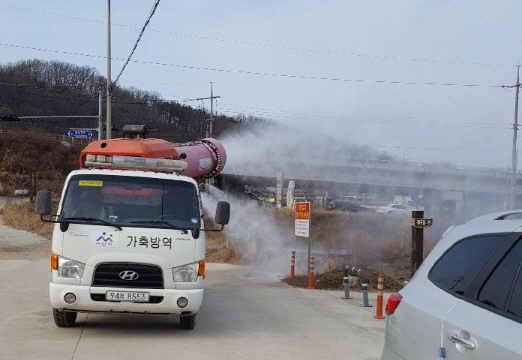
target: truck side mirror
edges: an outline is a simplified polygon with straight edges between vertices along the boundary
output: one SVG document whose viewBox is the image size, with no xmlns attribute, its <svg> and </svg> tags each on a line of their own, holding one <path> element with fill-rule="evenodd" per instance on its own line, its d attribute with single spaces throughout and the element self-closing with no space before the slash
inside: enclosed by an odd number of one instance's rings
<svg viewBox="0 0 522 360">
<path fill-rule="evenodd" d="M 228 202 L 224 201 L 219 201 L 217 204 L 216 212 L 215 217 L 215 223 L 223 226 L 228 224 L 229 223 L 230 215 L 230 205 Z"/>
<path fill-rule="evenodd" d="M 50 191 L 46 190 L 40 190 L 37 194 L 35 206 L 35 212 L 40 215 L 50 215 L 51 213 L 51 195 Z"/>
</svg>

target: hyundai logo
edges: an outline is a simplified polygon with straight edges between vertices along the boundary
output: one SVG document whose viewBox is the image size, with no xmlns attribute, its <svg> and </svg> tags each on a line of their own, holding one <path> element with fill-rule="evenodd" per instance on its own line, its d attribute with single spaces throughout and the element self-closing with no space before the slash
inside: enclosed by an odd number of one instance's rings
<svg viewBox="0 0 522 360">
<path fill-rule="evenodd" d="M 123 280 L 131 281 L 132 280 L 137 280 L 139 276 L 139 275 L 137 272 L 129 270 L 127 270 L 119 273 L 119 277 Z"/>
</svg>

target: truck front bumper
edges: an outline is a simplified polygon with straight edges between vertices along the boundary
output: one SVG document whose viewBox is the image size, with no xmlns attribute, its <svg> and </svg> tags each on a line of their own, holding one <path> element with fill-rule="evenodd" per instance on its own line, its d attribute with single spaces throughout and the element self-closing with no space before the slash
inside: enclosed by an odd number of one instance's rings
<svg viewBox="0 0 522 360">
<path fill-rule="evenodd" d="M 148 289 L 96 287 L 61 284 L 51 282 L 49 290 L 51 304 L 53 308 L 79 311 L 137 313 L 170 314 L 198 313 L 203 299 L 203 289 L 177 290 L 179 289 Z M 125 301 L 119 302 L 105 301 L 105 293 L 110 290 L 139 292 L 149 292 L 151 301 L 147 303 L 139 302 L 129 302 Z M 76 301 L 71 304 L 66 303 L 64 298 L 67 293 L 73 293 L 76 297 Z M 185 297 L 188 301 L 187 307 L 181 308 L 177 305 L 177 300 L 181 297 Z"/>
</svg>

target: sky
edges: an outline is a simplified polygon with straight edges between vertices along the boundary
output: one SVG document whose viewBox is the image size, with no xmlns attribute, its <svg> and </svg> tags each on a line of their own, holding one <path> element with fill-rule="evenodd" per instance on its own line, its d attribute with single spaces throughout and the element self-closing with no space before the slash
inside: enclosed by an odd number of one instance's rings
<svg viewBox="0 0 522 360">
<path fill-rule="evenodd" d="M 350 143 L 367 144 L 401 158 L 417 162 L 449 162 L 464 166 L 492 167 L 506 169 L 510 167 L 514 108 L 514 89 L 502 87 L 516 83 L 516 65 L 522 61 L 522 50 L 520 46 L 522 2 L 515 0 L 410 1 L 286 0 L 162 0 L 132 59 L 118 84 L 158 92 L 163 98 L 180 100 L 208 96 L 210 80 L 214 83 L 214 94 L 222 97 L 217 100 L 217 112 L 230 115 L 241 113 L 270 118 L 285 125 L 307 131 L 318 136 L 325 134 Z M 4 63 L 33 58 L 65 61 L 97 68 L 104 75 L 106 71 L 106 0 L 81 1 L 77 0 L 0 0 L 0 62 Z M 118 74 L 155 0 L 112 0 L 112 36 L 113 78 Z M 191 105 L 208 107 L 210 103 L 186 102 Z"/>
</svg>

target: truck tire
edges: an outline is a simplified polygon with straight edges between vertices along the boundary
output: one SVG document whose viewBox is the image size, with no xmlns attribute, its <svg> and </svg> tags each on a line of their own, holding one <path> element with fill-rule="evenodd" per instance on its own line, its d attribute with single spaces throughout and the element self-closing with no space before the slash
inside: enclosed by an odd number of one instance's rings
<svg viewBox="0 0 522 360">
<path fill-rule="evenodd" d="M 61 327 L 70 327 L 74 326 L 76 320 L 77 314 L 76 312 L 61 310 L 53 308 L 53 316 L 56 326 Z"/>
<path fill-rule="evenodd" d="M 196 316 L 195 314 L 191 314 L 189 315 L 184 315 L 180 316 L 180 327 L 183 329 L 187 330 L 191 330 L 195 328 L 195 322 Z"/>
</svg>

